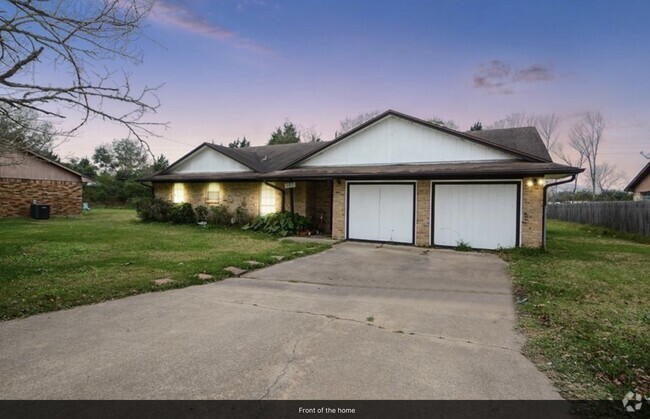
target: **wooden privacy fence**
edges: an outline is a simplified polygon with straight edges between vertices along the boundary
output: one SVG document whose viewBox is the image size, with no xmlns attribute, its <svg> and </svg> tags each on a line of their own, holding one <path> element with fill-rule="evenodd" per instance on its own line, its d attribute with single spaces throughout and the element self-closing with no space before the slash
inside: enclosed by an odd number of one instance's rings
<svg viewBox="0 0 650 419">
<path fill-rule="evenodd" d="M 622 202 L 594 202 L 551 204 L 547 205 L 547 218 L 600 226 L 605 227 L 624 232 L 650 236 L 650 201 L 624 201 Z"/>
</svg>

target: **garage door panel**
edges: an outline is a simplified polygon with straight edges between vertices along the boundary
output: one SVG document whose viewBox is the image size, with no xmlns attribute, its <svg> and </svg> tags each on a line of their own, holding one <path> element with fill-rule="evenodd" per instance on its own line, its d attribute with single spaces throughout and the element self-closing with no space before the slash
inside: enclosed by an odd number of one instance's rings
<svg viewBox="0 0 650 419">
<path fill-rule="evenodd" d="M 432 223 L 433 241 L 434 245 L 451 246 L 457 246 L 461 241 L 475 248 L 489 249 L 515 247 L 518 243 L 518 230 L 519 184 L 435 184 L 434 188 L 433 219 Z"/>
<path fill-rule="evenodd" d="M 379 213 L 378 209 L 380 204 L 380 189 L 373 185 L 356 185 L 350 185 L 349 193 L 348 214 L 348 237 L 352 239 L 379 240 L 380 235 L 379 230 Z"/>
<path fill-rule="evenodd" d="M 378 184 L 349 184 L 348 192 L 347 235 L 349 239 L 405 243 L 413 243 L 414 215 L 414 203 L 415 189 L 412 183 L 388 184 Z"/>
<path fill-rule="evenodd" d="M 413 209 L 414 193 L 412 185 L 380 185 L 380 205 L 379 209 L 380 217 L 380 233 L 381 241 L 397 242 L 402 243 L 411 243 L 413 240 Z"/>
</svg>

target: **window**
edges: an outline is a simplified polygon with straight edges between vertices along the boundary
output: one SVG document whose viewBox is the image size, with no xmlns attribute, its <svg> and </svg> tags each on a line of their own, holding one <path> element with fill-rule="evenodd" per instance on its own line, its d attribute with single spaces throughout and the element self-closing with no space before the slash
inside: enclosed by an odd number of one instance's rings
<svg viewBox="0 0 650 419">
<path fill-rule="evenodd" d="M 220 187 L 218 183 L 208 183 L 207 197 L 206 201 L 209 203 L 218 203 L 220 200 Z"/>
<path fill-rule="evenodd" d="M 650 192 L 642 192 L 640 194 L 642 202 L 643 201 L 650 201 Z"/>
<path fill-rule="evenodd" d="M 271 187 L 267 185 L 263 184 L 261 189 L 260 210 L 260 215 L 264 215 L 276 212 L 276 190 Z"/>
<path fill-rule="evenodd" d="M 185 189 L 183 184 L 181 183 L 175 183 L 173 186 L 172 199 L 174 203 L 183 203 L 185 200 Z"/>
</svg>

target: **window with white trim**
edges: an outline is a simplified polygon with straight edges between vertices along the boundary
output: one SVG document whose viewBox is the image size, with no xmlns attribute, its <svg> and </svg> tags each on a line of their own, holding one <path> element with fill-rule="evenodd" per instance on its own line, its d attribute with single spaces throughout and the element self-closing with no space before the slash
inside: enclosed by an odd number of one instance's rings
<svg viewBox="0 0 650 419">
<path fill-rule="evenodd" d="M 184 184 L 180 183 L 175 183 L 173 186 L 172 199 L 174 203 L 181 203 L 185 202 L 185 191 Z"/>
<path fill-rule="evenodd" d="M 208 185 L 206 201 L 208 203 L 219 203 L 220 201 L 220 187 L 218 183 L 209 183 Z"/>
<path fill-rule="evenodd" d="M 276 212 L 276 190 L 269 186 L 264 183 L 261 188 L 260 207 L 260 215 L 266 215 L 271 213 Z"/>
</svg>

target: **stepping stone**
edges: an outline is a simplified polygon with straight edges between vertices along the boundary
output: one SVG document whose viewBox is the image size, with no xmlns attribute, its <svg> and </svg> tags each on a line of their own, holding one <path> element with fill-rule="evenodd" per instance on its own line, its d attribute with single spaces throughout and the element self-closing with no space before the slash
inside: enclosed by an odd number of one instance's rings
<svg viewBox="0 0 650 419">
<path fill-rule="evenodd" d="M 196 275 L 200 280 L 209 280 L 213 279 L 213 276 L 208 274 L 202 273 L 200 273 Z"/>
<path fill-rule="evenodd" d="M 294 254 L 304 254 L 304 251 L 293 251 L 295 252 L 291 252 Z"/>
<path fill-rule="evenodd" d="M 251 260 L 249 261 L 245 261 L 245 263 L 251 266 L 258 266 L 265 265 L 261 262 Z"/>
<path fill-rule="evenodd" d="M 173 282 L 174 281 L 170 278 L 160 278 L 162 279 L 157 279 L 153 281 L 155 285 L 160 286 L 168 284 Z"/>
<path fill-rule="evenodd" d="M 270 256 L 273 258 L 277 260 L 277 261 L 281 261 L 286 257 L 282 256 Z"/>
<path fill-rule="evenodd" d="M 239 276 L 247 272 L 247 270 L 232 266 L 225 268 L 224 270 L 229 272 L 236 276 Z"/>
</svg>

